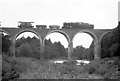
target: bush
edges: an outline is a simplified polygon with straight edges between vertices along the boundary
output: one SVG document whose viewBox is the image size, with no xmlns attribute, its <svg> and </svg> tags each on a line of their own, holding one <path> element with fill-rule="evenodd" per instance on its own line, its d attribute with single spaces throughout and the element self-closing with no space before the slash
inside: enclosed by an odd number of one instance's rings
<svg viewBox="0 0 120 81">
<path fill-rule="evenodd" d="M 12 79 L 19 78 L 20 77 L 20 73 L 26 72 L 27 66 L 27 64 L 23 62 L 20 62 L 18 58 L 12 58 L 6 57 L 8 58 L 4 57 L 2 61 L 3 61 L 2 68 L 2 78 L 5 79 Z"/>
<path fill-rule="evenodd" d="M 117 66 L 115 65 L 113 64 L 115 63 L 110 63 L 102 61 L 91 61 L 90 64 L 86 65 L 85 70 L 87 72 L 90 74 L 96 74 L 102 76 L 104 78 L 109 78 L 113 77 L 113 75 L 116 71 Z M 115 74 L 115 76 L 116 76 L 116 75 Z"/>
<path fill-rule="evenodd" d="M 18 78 L 19 74 L 15 72 L 15 70 L 12 66 L 10 61 L 7 59 L 3 59 L 2 70 L 2 78 L 5 79 L 9 79 Z"/>
<path fill-rule="evenodd" d="M 59 68 L 59 73 L 60 71 L 63 76 L 64 74 L 69 76 L 69 78 L 73 78 L 77 77 L 78 74 L 80 74 L 80 72 L 85 68 L 81 67 L 80 67 L 76 65 L 77 61 L 67 61 L 63 63 Z"/>
</svg>

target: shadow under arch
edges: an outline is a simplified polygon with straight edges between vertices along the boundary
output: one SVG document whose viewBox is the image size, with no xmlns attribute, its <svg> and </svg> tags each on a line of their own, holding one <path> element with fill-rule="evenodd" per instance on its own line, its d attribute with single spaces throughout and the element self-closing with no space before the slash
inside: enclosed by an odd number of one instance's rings
<svg viewBox="0 0 120 81">
<path fill-rule="evenodd" d="M 99 41 L 101 45 L 102 39 L 106 34 L 107 34 L 111 32 L 112 31 L 108 31 L 104 33 L 103 32 L 102 36 L 101 36 Z"/>
<path fill-rule="evenodd" d="M 59 30 L 53 30 L 49 32 L 48 32 L 46 36 L 44 37 L 43 42 L 43 46 L 45 46 L 45 39 L 49 34 L 57 32 L 57 33 L 61 33 L 62 34 L 67 38 L 68 44 L 69 46 L 70 39 L 68 35 L 66 35 L 68 34 L 63 31 Z"/>
<path fill-rule="evenodd" d="M 13 43 L 14 55 L 15 57 L 15 46 L 16 38 L 22 33 L 27 32 L 31 32 L 38 36 L 38 37 L 40 41 L 40 48 L 41 50 L 42 41 L 41 36 L 35 31 L 30 29 L 26 29 L 24 30 L 23 30 L 17 33 L 13 39 Z"/>
</svg>

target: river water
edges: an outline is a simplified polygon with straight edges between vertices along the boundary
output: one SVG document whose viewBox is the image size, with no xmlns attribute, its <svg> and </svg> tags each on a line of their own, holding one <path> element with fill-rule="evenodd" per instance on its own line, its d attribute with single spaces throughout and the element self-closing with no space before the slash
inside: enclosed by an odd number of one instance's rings
<svg viewBox="0 0 120 81">
<path fill-rule="evenodd" d="M 83 60 L 76 60 L 77 62 L 76 66 L 77 65 L 81 65 L 81 63 L 85 65 L 85 64 L 89 64 L 90 62 L 91 61 Z M 64 62 L 68 60 L 53 60 L 55 61 L 50 61 L 50 62 L 58 64 L 62 64 Z"/>
</svg>

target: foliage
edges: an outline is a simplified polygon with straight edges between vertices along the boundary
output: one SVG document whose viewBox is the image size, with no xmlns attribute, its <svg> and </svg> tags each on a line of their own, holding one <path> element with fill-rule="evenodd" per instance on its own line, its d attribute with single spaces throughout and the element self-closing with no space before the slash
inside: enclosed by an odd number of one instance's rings
<svg viewBox="0 0 120 81">
<path fill-rule="evenodd" d="M 34 38 L 32 38 L 32 40 L 29 44 L 31 47 L 33 56 L 36 58 L 40 58 L 41 57 L 40 54 L 40 41 Z"/>
<path fill-rule="evenodd" d="M 3 52 L 7 54 L 9 52 L 9 48 L 12 44 L 11 39 L 10 41 L 10 36 L 8 35 L 3 35 L 2 33 L 2 52 Z"/>
<path fill-rule="evenodd" d="M 45 52 L 42 56 L 40 53 L 40 40 L 34 37 L 32 38 L 29 37 L 27 38 L 22 37 L 21 39 L 18 39 L 15 45 L 17 50 L 16 49 L 17 54 L 15 55 L 19 56 L 34 57 L 35 58 L 50 59 L 63 58 L 67 58 L 67 54 L 66 50 L 63 45 L 62 46 L 60 42 L 58 42 L 52 43 L 50 39 L 49 40 L 45 40 Z"/>
<path fill-rule="evenodd" d="M 76 57 L 78 59 L 84 59 L 85 58 L 84 51 L 85 53 L 85 48 L 81 46 L 77 46 L 74 50 L 73 58 L 74 57 Z"/>
<path fill-rule="evenodd" d="M 78 46 L 75 48 L 74 49 L 74 53 L 73 51 L 72 57 L 78 59 L 84 59 L 93 60 L 94 58 L 94 52 L 93 54 L 94 50 L 94 46 L 93 48 L 94 44 L 93 46 L 94 43 L 92 41 L 90 48 L 85 48 L 82 46 Z"/>
<path fill-rule="evenodd" d="M 102 55 L 101 56 L 102 58 L 109 57 L 120 56 L 120 50 L 119 52 L 120 48 L 120 22 L 117 27 L 110 32 L 105 35 L 102 39 L 101 44 L 101 48 L 102 46 L 101 51 Z"/>
<path fill-rule="evenodd" d="M 101 60 L 97 61 L 91 61 L 90 64 L 86 65 L 85 69 L 83 70 L 90 74 L 96 74 L 101 76 L 105 79 L 106 78 L 110 78 L 108 79 L 113 78 L 115 78 L 113 79 L 118 78 L 118 74 L 116 74 L 116 73 L 118 66 L 111 62 L 106 62 L 102 60 L 100 61 Z"/>
<path fill-rule="evenodd" d="M 58 64 L 52 63 L 48 61 L 43 60 L 45 61 L 34 59 L 35 58 L 18 57 L 14 58 L 12 57 L 4 56 L 3 60 L 3 64 L 2 75 L 4 79 L 12 79 L 16 78 L 23 79 L 107 79 L 105 78 L 112 79 L 117 79 L 119 77 L 116 71 L 117 65 L 116 67 L 115 63 L 104 61 L 107 60 L 111 60 L 106 58 L 106 59 L 98 61 L 91 61 L 90 64 L 86 65 L 79 65 L 81 66 L 76 65 L 76 61 L 70 61 L 72 62 L 67 61 L 62 64 Z"/>
<path fill-rule="evenodd" d="M 19 78 L 20 74 L 21 73 L 26 71 L 26 64 L 22 62 L 16 60 L 19 60 L 17 59 L 11 58 L 4 55 L 2 61 L 3 61 L 2 68 L 2 79 L 10 79 L 8 80 L 12 79 Z"/>
<path fill-rule="evenodd" d="M 44 58 L 46 59 L 50 59 L 61 58 L 67 58 L 67 53 L 63 45 L 62 46 L 60 42 L 58 42 L 52 43 L 50 39 L 49 40 L 45 40 L 45 52 L 44 56 L 45 54 Z"/>
<path fill-rule="evenodd" d="M 17 57 L 21 56 L 30 57 L 32 56 L 32 50 L 31 46 L 27 43 L 23 43 L 17 50 L 17 54 L 16 55 Z"/>
<path fill-rule="evenodd" d="M 102 49 L 101 47 L 101 56 L 102 58 L 106 58 L 106 57 L 110 59 L 113 59 L 114 63 L 114 64 L 118 66 L 118 70 L 120 70 L 120 50 L 119 52 L 120 48 L 120 22 L 119 22 L 117 27 L 110 32 L 108 33 L 102 38 L 101 45 Z"/>
<path fill-rule="evenodd" d="M 22 56 L 29 57 L 40 58 L 40 44 L 39 39 L 38 39 L 35 37 L 31 38 L 29 37 L 25 38 L 23 37 L 17 40 L 15 45 L 16 49 L 16 54 L 17 52 L 16 56 Z"/>
</svg>

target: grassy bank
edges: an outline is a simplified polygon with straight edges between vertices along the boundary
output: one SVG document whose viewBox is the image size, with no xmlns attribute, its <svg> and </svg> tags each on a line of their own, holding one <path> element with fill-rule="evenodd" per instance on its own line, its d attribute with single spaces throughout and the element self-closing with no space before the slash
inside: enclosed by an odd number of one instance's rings
<svg viewBox="0 0 120 81">
<path fill-rule="evenodd" d="M 116 72 L 117 66 L 116 66 L 112 64 L 107 63 L 103 63 L 99 61 L 100 62 L 93 61 L 89 64 L 87 65 L 83 65 L 79 66 L 74 64 L 75 63 L 70 63 L 56 64 L 49 61 L 42 60 L 31 58 L 22 57 L 16 58 L 10 57 L 8 58 L 8 57 L 3 59 L 3 78 L 6 79 L 12 79 L 16 78 L 21 79 L 96 79 L 113 78 L 119 78 L 118 74 Z"/>
</svg>

